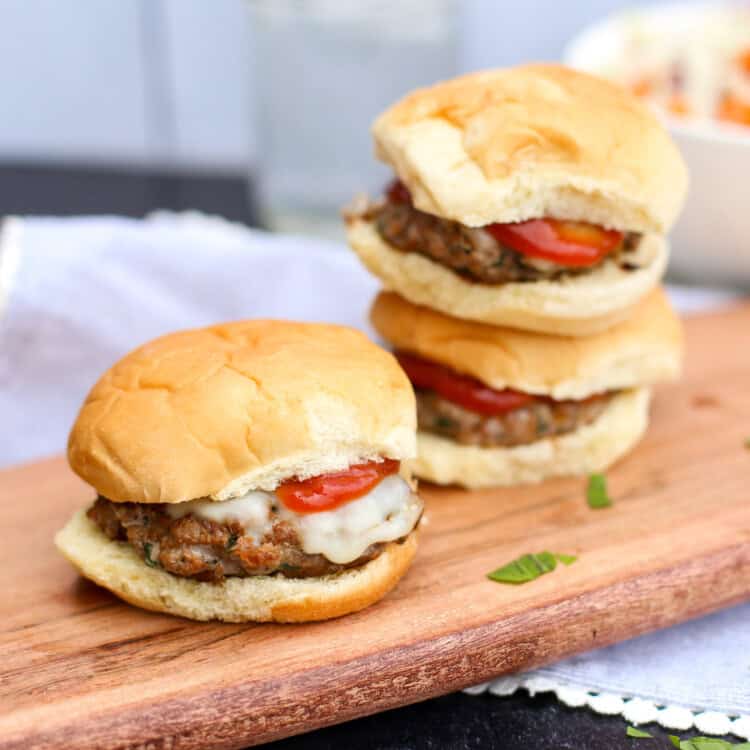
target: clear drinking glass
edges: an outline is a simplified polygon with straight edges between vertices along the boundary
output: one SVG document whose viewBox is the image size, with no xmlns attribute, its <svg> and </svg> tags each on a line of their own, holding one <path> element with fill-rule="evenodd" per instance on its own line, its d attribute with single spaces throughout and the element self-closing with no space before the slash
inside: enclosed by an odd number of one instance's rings
<svg viewBox="0 0 750 750">
<path fill-rule="evenodd" d="M 458 63 L 458 1 L 448 0 L 250 0 L 257 122 L 256 198 L 262 222 L 271 229 L 341 237 L 340 209 L 358 192 L 378 193 L 390 172 L 373 158 L 369 127 L 375 116 L 407 91 L 455 75 Z"/>
</svg>

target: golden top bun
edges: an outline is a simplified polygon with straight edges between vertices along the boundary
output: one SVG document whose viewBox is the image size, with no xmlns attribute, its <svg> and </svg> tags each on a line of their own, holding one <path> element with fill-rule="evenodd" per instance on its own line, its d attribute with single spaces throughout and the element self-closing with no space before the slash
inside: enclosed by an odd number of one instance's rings
<svg viewBox="0 0 750 750">
<path fill-rule="evenodd" d="M 341 326 L 255 319 L 165 335 L 131 352 L 105 373 L 88 395 L 69 436 L 68 457 L 73 470 L 102 495 L 114 501 L 175 503 L 209 496 L 219 501 L 240 495 L 250 489 L 273 490 L 282 480 L 295 476 L 302 478 L 342 469 L 354 463 L 385 457 L 404 460 L 416 454 L 415 402 L 412 387 L 393 357 L 355 330 Z"/>
<path fill-rule="evenodd" d="M 552 396 L 557 399 L 578 399 L 607 390 L 629 388 L 675 378 L 681 369 L 682 328 L 663 291 L 658 287 L 646 296 L 634 309 L 631 317 L 604 332 L 584 338 L 548 335 L 489 325 L 453 318 L 425 307 L 415 305 L 393 293 L 380 293 L 372 306 L 371 317 L 375 329 L 396 348 L 442 364 L 458 372 L 471 376 L 496 389 L 511 388 L 529 393 Z"/>
<path fill-rule="evenodd" d="M 515 222 L 543 216 L 590 222 L 622 230 L 665 233 L 675 220 L 687 190 L 687 170 L 677 148 L 654 115 L 630 93 L 613 83 L 559 65 L 536 64 L 469 74 L 413 92 L 384 112 L 372 126 L 378 157 L 392 166 L 411 192 L 416 208 L 472 227 L 497 222 Z"/>
<path fill-rule="evenodd" d="M 148 567 L 130 544 L 111 540 L 80 509 L 55 538 L 56 546 L 83 576 L 108 589 L 125 601 L 145 609 L 177 615 L 196 620 L 220 620 L 228 622 L 302 622 L 328 619 L 360 610 L 379 600 L 392 589 L 408 570 L 417 549 L 417 532 L 413 531 L 403 543 L 390 542 L 378 557 L 362 566 L 328 576 L 299 579 L 270 576 L 230 577 L 221 585 L 175 576 L 160 568 Z"/>
</svg>

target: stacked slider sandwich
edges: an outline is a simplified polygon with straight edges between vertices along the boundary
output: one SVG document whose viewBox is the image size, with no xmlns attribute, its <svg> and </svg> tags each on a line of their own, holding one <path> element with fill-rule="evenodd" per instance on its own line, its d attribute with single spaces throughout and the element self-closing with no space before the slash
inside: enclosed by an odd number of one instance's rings
<svg viewBox="0 0 750 750">
<path fill-rule="evenodd" d="M 668 134 L 642 104 L 613 84 L 556 65 L 533 65 L 469 75 L 414 92 L 382 114 L 373 127 L 377 154 L 394 168 L 395 178 L 382 199 L 356 207 L 347 216 L 349 243 L 390 292 L 377 298 L 372 320 L 379 333 L 391 343 L 417 391 L 419 434 L 418 476 L 472 487 L 540 480 L 549 476 L 602 470 L 636 443 L 646 427 L 650 384 L 678 375 L 681 351 L 681 328 L 658 285 L 669 257 L 665 236 L 682 205 L 687 185 L 686 167 Z"/>
</svg>

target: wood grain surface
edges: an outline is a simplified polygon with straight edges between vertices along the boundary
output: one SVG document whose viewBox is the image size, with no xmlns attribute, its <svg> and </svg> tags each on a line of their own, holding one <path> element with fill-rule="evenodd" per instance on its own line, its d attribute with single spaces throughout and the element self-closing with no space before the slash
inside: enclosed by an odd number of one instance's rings
<svg viewBox="0 0 750 750">
<path fill-rule="evenodd" d="M 533 487 L 465 493 L 452 489 L 422 488 L 428 510 L 416 565 L 393 593 L 372 609 L 334 621 L 300 626 L 202 624 L 136 610 L 79 577 L 55 551 L 51 538 L 73 509 L 91 501 L 92 494 L 58 458 L 0 473 L 3 518 L 0 573 L 0 748 L 131 748 L 203 750 L 243 747 L 449 692 L 500 674 L 527 669 L 690 618 L 750 597 L 750 452 L 742 446 L 750 431 L 750 306 L 688 320 L 688 368 L 682 383 L 657 390 L 649 434 L 636 450 L 608 473 L 614 507 L 596 511 L 586 507 L 584 479 L 554 481 Z M 489 582 L 484 574 L 520 554 L 544 549 L 579 555 L 578 562 L 518 588 Z"/>
</svg>

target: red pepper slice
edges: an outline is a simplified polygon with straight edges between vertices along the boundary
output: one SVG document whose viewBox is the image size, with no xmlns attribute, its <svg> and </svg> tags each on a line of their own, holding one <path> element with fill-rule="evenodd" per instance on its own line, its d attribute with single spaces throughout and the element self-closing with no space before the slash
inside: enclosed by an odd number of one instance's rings
<svg viewBox="0 0 750 750">
<path fill-rule="evenodd" d="M 580 222 L 563 221 L 552 219 L 533 219 L 526 222 L 488 225 L 484 228 L 502 244 L 522 254 L 551 261 L 560 265 L 571 267 L 588 267 L 597 263 L 620 245 L 624 235 L 618 231 L 604 229 L 596 225 Z"/>
<path fill-rule="evenodd" d="M 287 508 L 298 513 L 312 513 L 332 510 L 350 501 L 361 497 L 369 492 L 385 477 L 398 472 L 401 462 L 391 459 L 378 462 L 370 462 L 354 465 L 345 470 L 318 476 L 305 480 L 291 480 L 283 483 L 276 490 L 276 494 Z"/>
<path fill-rule="evenodd" d="M 534 398 L 532 395 L 510 389 L 499 390 L 493 389 L 473 378 L 459 374 L 449 368 L 405 352 L 395 352 L 395 356 L 414 386 L 420 388 L 426 388 L 434 391 L 447 400 L 451 401 L 471 411 L 488 416 L 502 415 L 526 404 Z"/>
</svg>

